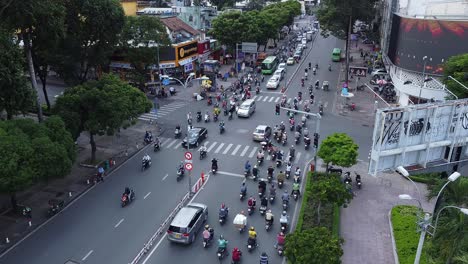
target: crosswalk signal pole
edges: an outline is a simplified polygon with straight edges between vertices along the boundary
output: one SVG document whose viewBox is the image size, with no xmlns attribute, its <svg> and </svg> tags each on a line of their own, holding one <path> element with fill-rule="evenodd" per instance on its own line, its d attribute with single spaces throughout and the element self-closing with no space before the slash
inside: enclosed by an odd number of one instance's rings
<svg viewBox="0 0 468 264">
<path fill-rule="evenodd" d="M 316 124 L 314 136 L 314 172 L 317 173 L 317 159 L 318 145 L 318 141 L 320 129 L 320 125 L 321 115 L 318 113 L 313 113 L 302 111 L 284 107 L 279 107 L 282 109 L 291 112 L 298 113 L 310 116 L 315 117 L 317 121 Z M 317 143 L 315 143 L 316 139 L 315 140 L 315 135 L 317 135 Z"/>
</svg>

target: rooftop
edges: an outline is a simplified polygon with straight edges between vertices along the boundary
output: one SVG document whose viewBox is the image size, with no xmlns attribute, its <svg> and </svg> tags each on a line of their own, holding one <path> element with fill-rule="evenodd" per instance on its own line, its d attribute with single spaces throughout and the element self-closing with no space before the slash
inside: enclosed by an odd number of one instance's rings
<svg viewBox="0 0 468 264">
<path fill-rule="evenodd" d="M 163 24 L 171 31 L 173 32 L 184 31 L 192 35 L 200 35 L 200 32 L 189 25 L 177 17 L 173 16 L 175 17 L 168 17 L 162 18 L 160 19 Z"/>
</svg>

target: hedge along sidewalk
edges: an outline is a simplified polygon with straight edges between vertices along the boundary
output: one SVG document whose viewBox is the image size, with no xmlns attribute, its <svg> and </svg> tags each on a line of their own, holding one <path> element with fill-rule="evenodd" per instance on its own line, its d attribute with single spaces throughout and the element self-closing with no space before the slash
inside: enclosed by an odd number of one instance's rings
<svg viewBox="0 0 468 264">
<path fill-rule="evenodd" d="M 414 263 L 414 261 L 418 244 L 420 235 L 417 231 L 417 213 L 419 210 L 419 208 L 415 206 L 403 205 L 398 205 L 393 207 L 391 211 L 391 220 L 398 258 L 400 264 L 409 264 Z M 421 264 L 427 263 L 426 251 L 424 247 L 420 261 Z M 426 241 L 428 238 L 426 236 Z"/>
</svg>

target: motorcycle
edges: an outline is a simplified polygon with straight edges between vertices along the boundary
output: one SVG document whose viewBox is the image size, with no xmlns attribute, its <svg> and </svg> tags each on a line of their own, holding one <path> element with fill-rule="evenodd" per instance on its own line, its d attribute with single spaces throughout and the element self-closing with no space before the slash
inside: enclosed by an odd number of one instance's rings
<svg viewBox="0 0 468 264">
<path fill-rule="evenodd" d="M 284 252 L 284 245 L 278 245 L 277 247 L 277 251 L 279 255 L 279 256 L 283 256 Z"/>
<path fill-rule="evenodd" d="M 218 115 L 216 114 L 214 115 L 213 116 L 213 121 L 216 122 L 218 121 Z"/>
<path fill-rule="evenodd" d="M 244 176 L 247 177 L 251 175 L 250 169 L 245 169 L 244 172 Z"/>
<path fill-rule="evenodd" d="M 229 112 L 228 120 L 232 120 L 233 116 L 233 113 L 231 112 Z"/>
<path fill-rule="evenodd" d="M 154 152 L 156 152 L 160 150 L 160 144 L 159 143 L 155 143 L 154 146 Z"/>
<path fill-rule="evenodd" d="M 151 166 L 151 161 L 147 160 L 142 160 L 142 171 L 143 171 Z"/>
<path fill-rule="evenodd" d="M 276 167 L 278 168 L 282 166 L 282 160 L 278 159 L 276 161 Z"/>
<path fill-rule="evenodd" d="M 284 147 L 287 143 L 287 138 L 285 137 L 284 136 L 282 140 L 282 144 Z"/>
<path fill-rule="evenodd" d="M 248 209 L 248 214 L 250 215 L 255 211 L 255 207 L 253 206 L 249 206 Z"/>
<path fill-rule="evenodd" d="M 310 139 L 309 138 L 305 138 L 304 140 L 305 144 L 304 147 L 305 145 L 305 150 L 308 150 L 310 145 Z"/>
<path fill-rule="evenodd" d="M 296 202 L 297 200 L 299 195 L 297 191 L 294 191 L 293 193 L 293 197 Z"/>
<path fill-rule="evenodd" d="M 268 183 L 271 183 L 273 179 L 273 176 L 270 174 L 268 174 L 267 179 Z"/>
<path fill-rule="evenodd" d="M 218 248 L 217 253 L 218 259 L 221 260 L 226 256 L 229 254 L 227 250 L 224 248 Z"/>
<path fill-rule="evenodd" d="M 228 212 L 227 212 L 223 214 L 219 214 L 219 223 L 222 225 L 225 223 L 228 215 Z"/>
<path fill-rule="evenodd" d="M 286 223 L 281 223 L 281 230 L 284 234 L 286 232 L 288 224 Z"/>
<path fill-rule="evenodd" d="M 183 177 L 185 173 L 185 169 L 183 167 L 179 167 L 177 170 L 177 182 L 181 180 Z"/>
<path fill-rule="evenodd" d="M 267 207 L 265 206 L 260 206 L 259 211 L 261 215 L 264 215 L 266 213 Z"/>
<path fill-rule="evenodd" d="M 211 172 L 212 170 L 212 174 L 216 174 L 218 168 L 217 165 L 212 165 Z"/>
<path fill-rule="evenodd" d="M 58 213 L 64 206 L 64 202 L 65 201 L 61 200 L 51 199 L 53 200 L 49 200 L 49 204 L 48 215 L 50 217 Z"/>
<path fill-rule="evenodd" d="M 205 115 L 204 122 L 205 120 L 205 124 L 206 123 L 210 122 L 210 116 L 209 115 Z"/>
<path fill-rule="evenodd" d="M 328 68 L 329 71 L 333 70 L 331 69 L 331 65 L 329 65 Z"/>
<path fill-rule="evenodd" d="M 206 157 L 207 154 L 206 151 L 200 151 L 200 160 L 201 160 Z"/>
<path fill-rule="evenodd" d="M 291 171 L 286 171 L 285 175 L 287 180 L 288 179 L 290 178 Z"/>
<path fill-rule="evenodd" d="M 294 124 L 290 124 L 290 131 L 294 131 L 295 127 Z"/>
<path fill-rule="evenodd" d="M 278 181 L 278 188 L 281 189 L 282 189 L 284 182 L 282 181 Z"/>
<path fill-rule="evenodd" d="M 123 207 L 127 205 L 134 200 L 134 193 L 132 189 L 130 192 L 130 194 L 126 195 L 128 194 L 123 194 L 121 198 L 121 207 Z"/>
<path fill-rule="evenodd" d="M 270 193 L 269 200 L 271 204 L 273 204 L 275 200 L 275 195 L 271 194 Z"/>
<path fill-rule="evenodd" d="M 323 107 L 319 107 L 319 113 L 322 117 L 323 113 Z"/>
<path fill-rule="evenodd" d="M 299 137 L 295 137 L 295 142 L 296 146 L 298 143 L 299 145 L 300 139 Z"/>
<path fill-rule="evenodd" d="M 260 157 L 262 158 L 257 158 L 257 163 L 259 166 L 263 163 L 264 157 Z"/>
<path fill-rule="evenodd" d="M 283 200 L 283 202 L 282 207 L 285 212 L 287 210 L 289 206 L 289 202 L 287 200 Z"/>
<path fill-rule="evenodd" d="M 260 90 L 258 86 L 256 89 L 256 94 L 259 94 L 260 92 Z"/>
<path fill-rule="evenodd" d="M 201 122 L 202 117 L 201 113 L 197 113 L 197 118 L 196 116 L 197 122 Z"/>
<path fill-rule="evenodd" d="M 249 253 L 250 252 L 258 246 L 256 242 L 256 239 L 253 239 L 249 238 L 248 241 L 247 245 L 248 249 Z"/>
<path fill-rule="evenodd" d="M 272 221 L 267 221 L 266 219 L 265 226 L 266 231 L 269 231 L 271 229 L 272 225 Z"/>
<path fill-rule="evenodd" d="M 220 126 L 219 129 L 220 134 L 223 134 L 225 130 L 224 125 L 222 126 Z"/>
<path fill-rule="evenodd" d="M 177 128 L 176 127 L 174 134 L 176 139 L 181 137 L 181 130 Z"/>
<path fill-rule="evenodd" d="M 240 200 L 243 201 L 246 195 L 246 192 L 240 192 Z"/>
<path fill-rule="evenodd" d="M 361 181 L 360 175 L 356 173 L 356 184 L 359 190 L 360 189 L 361 189 L 362 182 Z"/>
</svg>

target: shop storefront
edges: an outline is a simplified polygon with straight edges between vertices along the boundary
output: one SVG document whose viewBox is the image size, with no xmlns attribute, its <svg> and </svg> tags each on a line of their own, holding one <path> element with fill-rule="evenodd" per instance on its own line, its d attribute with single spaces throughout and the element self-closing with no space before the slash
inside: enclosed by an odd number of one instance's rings
<svg viewBox="0 0 468 264">
<path fill-rule="evenodd" d="M 195 68 L 195 63 L 198 59 L 198 41 L 191 41 L 189 42 L 182 43 L 175 45 L 173 45 L 175 49 L 176 55 L 176 64 L 175 71 L 173 77 L 184 79 L 188 76 L 189 73 L 194 72 Z"/>
</svg>

